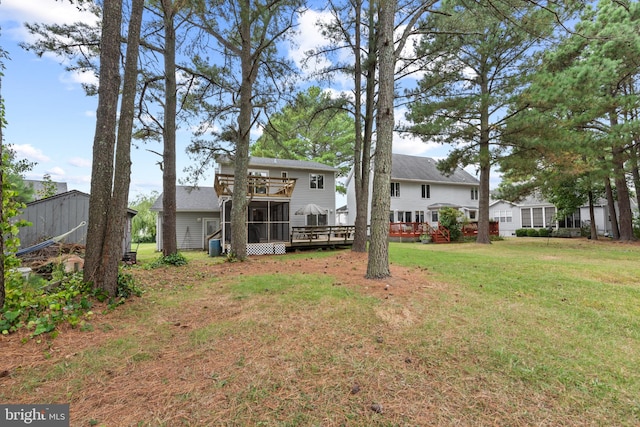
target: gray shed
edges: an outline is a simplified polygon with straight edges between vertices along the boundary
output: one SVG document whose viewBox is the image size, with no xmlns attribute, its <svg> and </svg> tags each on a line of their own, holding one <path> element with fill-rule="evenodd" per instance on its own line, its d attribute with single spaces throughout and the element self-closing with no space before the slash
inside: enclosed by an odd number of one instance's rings
<svg viewBox="0 0 640 427">
<path fill-rule="evenodd" d="M 32 222 L 31 226 L 20 228 L 19 235 L 22 250 L 23 249 L 68 232 L 79 226 L 83 221 L 88 223 L 90 195 L 76 190 L 73 190 L 53 196 L 28 203 L 22 214 L 16 218 Z M 86 245 L 87 226 L 81 226 L 63 239 L 63 243 L 73 243 Z M 125 240 L 123 244 L 123 254 L 131 250 L 131 221 L 137 212 L 131 209 L 127 209 L 127 222 L 125 228 Z"/>
</svg>

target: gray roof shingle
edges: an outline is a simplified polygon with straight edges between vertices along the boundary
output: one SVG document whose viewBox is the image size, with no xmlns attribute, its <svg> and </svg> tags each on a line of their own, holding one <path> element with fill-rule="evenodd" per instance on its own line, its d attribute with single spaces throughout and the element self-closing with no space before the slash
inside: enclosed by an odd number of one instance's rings
<svg viewBox="0 0 640 427">
<path fill-rule="evenodd" d="M 338 169 L 318 162 L 287 159 L 281 159 L 258 157 L 251 156 L 249 160 L 249 167 L 281 167 L 291 169 L 317 170 L 330 171 L 336 172 Z M 229 164 L 233 163 L 228 157 L 218 158 L 218 162 L 222 164 Z"/>
<path fill-rule="evenodd" d="M 176 207 L 177 211 L 219 211 L 218 199 L 213 187 L 200 187 L 186 186 L 176 186 Z M 153 211 L 162 211 L 162 193 L 158 198 L 150 209 Z"/>
<path fill-rule="evenodd" d="M 479 181 L 465 170 L 461 168 L 457 168 L 452 175 L 446 176 L 437 169 L 437 163 L 434 159 L 427 157 L 413 156 L 393 153 L 392 158 L 392 163 L 391 180 L 407 180 L 429 182 L 435 182 L 457 184 L 479 185 Z"/>
</svg>

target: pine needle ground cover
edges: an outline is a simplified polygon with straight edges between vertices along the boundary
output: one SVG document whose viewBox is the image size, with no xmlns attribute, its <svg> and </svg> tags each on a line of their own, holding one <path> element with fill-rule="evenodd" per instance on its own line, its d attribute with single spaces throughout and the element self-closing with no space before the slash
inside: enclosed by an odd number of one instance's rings
<svg viewBox="0 0 640 427">
<path fill-rule="evenodd" d="M 188 266 L 147 268 L 152 259 L 139 250 L 138 263 L 130 269 L 146 293 L 113 311 L 96 312 L 90 329 L 62 328 L 55 340 L 43 336 L 25 341 L 18 333 L 1 338 L 0 401 L 8 403 L 70 403 L 72 426 L 263 426 L 594 425 L 638 425 L 640 415 L 640 246 L 603 241 L 516 238 L 485 245 L 468 244 L 428 245 L 407 243 L 390 245 L 391 278 L 382 281 L 364 280 L 367 256 L 339 250 L 254 258 L 240 264 L 187 252 Z"/>
</svg>

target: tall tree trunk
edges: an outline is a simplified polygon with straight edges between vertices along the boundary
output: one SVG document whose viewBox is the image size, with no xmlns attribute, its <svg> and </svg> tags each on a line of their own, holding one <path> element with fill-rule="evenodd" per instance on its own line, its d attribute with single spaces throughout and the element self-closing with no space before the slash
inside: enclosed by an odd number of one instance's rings
<svg viewBox="0 0 640 427">
<path fill-rule="evenodd" d="M 593 192 L 589 190 L 588 195 L 589 210 L 590 220 L 590 236 L 593 241 L 598 239 L 596 223 L 595 214 L 594 203 L 594 199 Z"/>
<path fill-rule="evenodd" d="M 370 3 L 368 10 L 369 32 L 367 61 L 364 67 L 360 66 L 356 71 L 356 84 L 361 88 L 361 73 L 366 72 L 364 131 L 360 147 L 356 151 L 354 165 L 355 178 L 356 212 L 354 242 L 351 250 L 358 252 L 366 252 L 367 246 L 369 211 L 369 188 L 371 176 L 371 152 L 375 106 L 376 73 L 377 63 L 376 34 L 374 28 L 374 3 Z M 360 63 L 359 53 L 360 41 L 356 43 L 358 51 L 353 53 L 357 55 L 357 62 Z M 361 106 L 356 108 L 357 120 L 361 118 Z M 360 40 L 360 32 L 357 26 L 356 31 L 356 39 Z M 358 26 L 360 22 L 361 16 L 357 21 Z"/>
<path fill-rule="evenodd" d="M 619 212 L 618 221 L 619 239 L 625 241 L 636 240 L 633 231 L 633 219 L 630 202 L 630 196 L 626 178 L 625 163 L 625 147 L 615 144 L 612 148 L 612 159 L 613 173 Z M 618 115 L 612 112 L 610 119 L 611 128 L 615 128 L 619 124 Z"/>
<path fill-rule="evenodd" d="M 636 198 L 636 204 L 640 210 L 640 182 L 639 157 L 638 152 L 640 149 L 640 143 L 636 141 L 634 145 L 630 150 L 631 156 L 631 170 L 633 179 L 634 187 Z"/>
<path fill-rule="evenodd" d="M 489 115 L 489 103 L 488 99 L 490 91 L 488 82 L 484 73 L 480 78 L 482 79 L 481 86 L 482 99 L 480 109 L 480 130 L 479 153 L 479 165 L 480 173 L 478 225 L 477 236 L 476 242 L 482 244 L 491 244 L 489 229 L 490 225 L 489 216 L 490 182 L 491 156 L 490 152 Z"/>
<path fill-rule="evenodd" d="M 371 238 L 366 277 L 374 279 L 386 278 L 390 276 L 388 252 L 389 215 L 390 205 L 390 184 L 394 119 L 394 73 L 395 69 L 394 22 L 396 0 L 381 0 L 379 4 L 378 23 L 379 44 L 378 48 L 379 66 L 379 86 L 378 109 L 376 125 L 377 135 L 372 201 L 371 232 Z"/>
<path fill-rule="evenodd" d="M 607 201 L 612 230 L 612 239 L 618 240 L 620 236 L 617 218 L 617 214 L 615 204 L 615 202 L 611 185 L 610 177 L 606 177 L 604 181 L 605 188 L 605 192 Z M 605 221 L 606 224 L 606 218 Z"/>
<path fill-rule="evenodd" d="M 164 58 L 165 98 L 163 132 L 163 210 L 162 217 L 163 255 L 166 256 L 177 253 L 176 208 L 176 182 L 177 178 L 176 165 L 176 122 L 177 100 L 176 65 L 176 38 L 174 21 L 175 17 L 175 7 L 172 0 L 162 0 L 162 6 L 164 18 L 164 33 L 165 37 Z"/>
<path fill-rule="evenodd" d="M 234 171 L 234 189 L 232 197 L 231 222 L 231 247 L 233 255 L 239 260 L 245 260 L 247 256 L 247 194 L 250 134 L 252 111 L 252 99 L 253 83 L 255 79 L 255 71 L 258 67 L 254 63 L 251 46 L 250 6 L 250 0 L 240 0 L 241 15 L 240 32 L 242 46 L 240 54 L 242 78 L 240 90 L 240 111 L 238 117 L 238 123 L 236 143 Z"/>
<path fill-rule="evenodd" d="M 631 241 L 636 239 L 633 233 L 633 217 L 631 209 L 629 191 L 626 179 L 626 175 L 624 167 L 624 152 L 622 148 L 616 147 L 613 150 L 613 169 L 619 215 L 618 217 L 619 239 L 623 241 Z"/>
<path fill-rule="evenodd" d="M 132 0 L 129 24 L 123 86 L 117 136 L 117 143 L 115 155 L 115 167 L 113 183 L 112 201 L 109 207 L 103 262 L 108 265 L 104 265 L 104 288 L 112 297 L 117 294 L 118 266 L 123 254 L 123 242 L 125 238 L 125 227 L 126 223 L 131 170 L 131 142 L 135 109 L 136 90 L 141 23 L 144 6 L 144 0 Z"/>
<path fill-rule="evenodd" d="M 120 33 L 122 17 L 122 0 L 105 0 L 103 6 L 102 29 L 100 44 L 100 76 L 96 117 L 96 127 L 93 145 L 93 155 L 86 251 L 84 269 L 84 281 L 92 283 L 95 288 L 103 289 L 107 287 L 104 281 L 105 274 L 103 261 L 108 219 L 112 191 L 114 156 L 116 140 L 117 113 L 120 84 Z"/>
</svg>

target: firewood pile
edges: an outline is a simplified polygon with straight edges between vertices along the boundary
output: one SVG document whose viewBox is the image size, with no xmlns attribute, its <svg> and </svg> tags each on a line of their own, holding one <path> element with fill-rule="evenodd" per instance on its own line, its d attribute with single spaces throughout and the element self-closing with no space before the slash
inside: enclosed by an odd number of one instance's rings
<svg viewBox="0 0 640 427">
<path fill-rule="evenodd" d="M 85 250 L 85 246 L 83 245 L 71 243 L 70 244 L 57 242 L 45 248 L 25 254 L 20 257 L 23 266 L 32 268 L 36 272 L 53 264 L 60 264 L 71 258 L 76 259 L 80 259 L 84 256 Z"/>
</svg>

